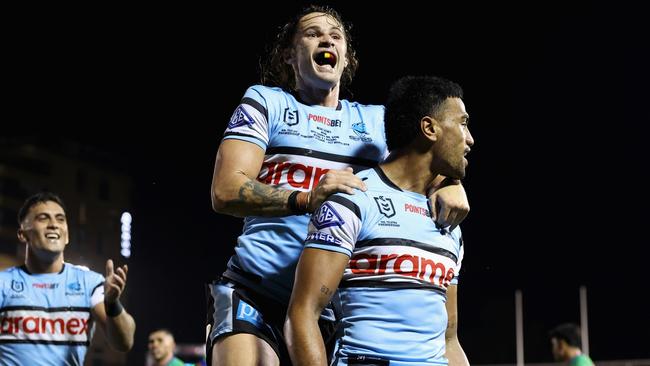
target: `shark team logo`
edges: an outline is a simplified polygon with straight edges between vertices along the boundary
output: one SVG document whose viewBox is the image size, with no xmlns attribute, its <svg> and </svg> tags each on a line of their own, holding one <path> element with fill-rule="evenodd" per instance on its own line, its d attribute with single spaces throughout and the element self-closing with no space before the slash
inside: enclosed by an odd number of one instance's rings
<svg viewBox="0 0 650 366">
<path fill-rule="evenodd" d="M 254 120 L 245 110 L 241 104 L 235 111 L 232 116 L 228 124 L 228 128 L 234 128 L 239 127 L 245 125 L 254 125 Z"/>
<path fill-rule="evenodd" d="M 396 212 L 392 201 L 390 198 L 385 198 L 382 196 L 378 196 L 380 197 L 374 197 L 375 200 L 380 213 L 384 215 L 387 219 L 388 218 L 395 216 Z"/>
<path fill-rule="evenodd" d="M 341 226 L 345 224 L 345 222 L 338 213 L 328 201 L 320 207 L 318 211 L 313 214 L 311 220 L 313 225 L 319 230 L 327 227 L 336 226 Z"/>
<path fill-rule="evenodd" d="M 84 294 L 83 289 L 80 283 L 78 282 L 67 283 L 65 295 L 70 296 L 79 296 Z"/>
<path fill-rule="evenodd" d="M 362 136 L 367 134 L 367 132 L 365 124 L 363 122 L 360 122 L 352 124 L 352 129 L 358 136 Z"/>
<path fill-rule="evenodd" d="M 351 128 L 355 135 L 349 137 L 353 140 L 358 141 L 360 140 L 364 142 L 370 142 L 373 140 L 369 136 L 365 123 L 362 121 L 357 123 L 353 123 Z"/>
</svg>

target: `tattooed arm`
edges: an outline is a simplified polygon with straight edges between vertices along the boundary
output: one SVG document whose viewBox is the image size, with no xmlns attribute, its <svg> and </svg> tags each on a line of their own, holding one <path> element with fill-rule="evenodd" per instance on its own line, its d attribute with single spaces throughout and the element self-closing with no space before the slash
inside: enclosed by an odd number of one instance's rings
<svg viewBox="0 0 650 366">
<path fill-rule="evenodd" d="M 287 344 L 292 361 L 295 366 L 308 365 L 326 365 L 326 355 L 324 343 L 318 325 L 318 320 L 322 310 L 327 304 L 340 281 L 345 267 L 349 261 L 349 257 L 341 253 L 312 248 L 306 248 L 302 254 L 296 272 L 296 280 L 293 290 L 284 327 Z"/>
<path fill-rule="evenodd" d="M 255 144 L 238 140 L 223 140 L 217 154 L 213 176 L 211 192 L 213 209 L 218 212 L 240 217 L 248 215 L 280 216 L 290 214 L 287 205 L 287 200 L 291 191 L 275 189 L 256 180 L 264 159 L 264 150 Z"/>
<path fill-rule="evenodd" d="M 256 179 L 261 169 L 265 153 L 259 146 L 245 141 L 230 139 L 222 142 L 216 157 L 211 190 L 212 206 L 214 210 L 220 213 L 241 217 L 252 215 L 259 216 L 284 216 L 293 214 L 288 206 L 288 198 L 292 191 L 277 188 L 264 184 Z M 365 191 L 365 184 L 353 174 L 351 169 L 345 170 L 329 170 L 320 180 L 318 186 L 311 191 L 300 193 L 300 201 L 309 203 L 306 211 L 311 212 L 326 198 L 334 192 L 346 192 L 352 194 L 355 187 Z"/>
</svg>

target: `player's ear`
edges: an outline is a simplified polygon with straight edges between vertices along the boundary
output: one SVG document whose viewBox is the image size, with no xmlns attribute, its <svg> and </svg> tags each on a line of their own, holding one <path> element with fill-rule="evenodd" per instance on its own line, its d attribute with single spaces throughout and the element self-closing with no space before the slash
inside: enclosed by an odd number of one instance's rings
<svg viewBox="0 0 650 366">
<path fill-rule="evenodd" d="M 430 116 L 424 116 L 420 121 L 420 128 L 421 132 L 426 139 L 433 142 L 437 141 L 440 136 L 441 130 L 439 126 L 438 121 L 434 118 Z"/>
<path fill-rule="evenodd" d="M 22 228 L 22 227 L 17 230 L 17 236 L 20 242 L 25 243 L 27 243 L 27 238 L 25 232 Z"/>
<path fill-rule="evenodd" d="M 286 64 L 293 65 L 295 61 L 295 50 L 292 48 L 288 48 L 290 49 L 286 49 L 282 52 L 283 58 L 283 59 Z"/>
</svg>

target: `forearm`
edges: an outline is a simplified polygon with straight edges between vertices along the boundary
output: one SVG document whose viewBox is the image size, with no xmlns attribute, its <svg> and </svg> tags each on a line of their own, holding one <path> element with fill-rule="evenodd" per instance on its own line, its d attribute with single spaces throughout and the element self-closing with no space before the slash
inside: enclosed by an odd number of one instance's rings
<svg viewBox="0 0 650 366">
<path fill-rule="evenodd" d="M 463 349 L 457 337 L 446 338 L 446 351 L 445 355 L 449 362 L 449 366 L 469 366 L 469 362 Z"/>
<path fill-rule="evenodd" d="M 129 315 L 125 309 L 119 315 L 112 317 L 107 317 L 106 322 L 106 333 L 109 344 L 115 349 L 122 352 L 127 352 L 132 348 L 134 340 L 135 324 L 134 320 L 130 314 Z"/>
<path fill-rule="evenodd" d="M 288 201 L 289 195 L 294 191 L 275 188 L 253 179 L 244 178 L 233 184 L 239 187 L 228 194 L 217 197 L 213 193 L 213 208 L 220 213 L 239 217 L 250 216 L 285 216 L 294 214 L 288 206 Z"/>
<path fill-rule="evenodd" d="M 311 192 L 301 192 L 295 197 L 298 204 L 290 208 L 288 200 L 291 194 L 296 191 L 276 188 L 261 182 L 257 179 L 263 167 L 265 152 L 259 146 L 246 142 L 231 140 L 226 140 L 222 144 L 217 154 L 211 189 L 212 208 L 217 212 L 239 217 L 252 216 L 286 216 L 301 213 L 311 212 L 330 195 L 337 192 L 345 192 L 353 195 L 355 189 L 366 190 L 365 184 L 355 176 L 351 168 L 336 170 L 324 169 L 316 186 L 311 188 Z M 285 163 L 281 163 L 281 167 L 273 173 L 267 171 L 267 180 L 278 184 L 279 175 L 285 167 Z"/>
<path fill-rule="evenodd" d="M 212 208 L 217 212 L 239 217 L 252 216 L 286 216 L 292 214 L 287 203 L 288 198 L 292 191 L 277 188 L 256 180 L 262 169 L 265 153 L 259 146 L 243 141 L 225 140 L 220 147 L 216 158 L 211 187 Z"/>
<path fill-rule="evenodd" d="M 447 294 L 447 300 L 445 304 L 447 315 L 447 326 L 445 334 L 446 351 L 445 356 L 447 357 L 450 366 L 469 366 L 468 360 L 460 344 L 458 337 L 458 306 L 458 285 L 452 285 L 448 287 Z"/>
<path fill-rule="evenodd" d="M 326 366 L 327 358 L 325 348 L 318 324 L 318 320 L 323 309 L 330 300 L 332 295 L 337 288 L 345 267 L 348 263 L 349 257 L 341 253 L 311 248 L 307 248 L 303 251 L 296 270 L 296 279 L 287 313 L 287 317 L 284 328 L 290 355 L 294 365 L 317 365 Z"/>
<path fill-rule="evenodd" d="M 327 365 L 326 354 L 325 348 L 318 324 L 318 315 L 310 311 L 309 312 L 294 310 L 290 310 L 287 321 L 285 325 L 285 332 L 287 336 L 287 340 L 288 348 L 292 362 L 294 366 L 312 366 Z"/>
<path fill-rule="evenodd" d="M 461 185 L 462 187 L 462 182 L 458 179 L 450 178 L 439 174 L 432 180 L 428 188 L 429 192 L 433 192 L 438 189 L 452 185 Z"/>
</svg>

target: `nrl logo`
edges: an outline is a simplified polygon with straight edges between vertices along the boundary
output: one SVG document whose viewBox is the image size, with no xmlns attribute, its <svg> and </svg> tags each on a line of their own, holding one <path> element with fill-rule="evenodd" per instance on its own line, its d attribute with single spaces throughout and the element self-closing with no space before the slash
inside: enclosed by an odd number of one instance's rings
<svg viewBox="0 0 650 366">
<path fill-rule="evenodd" d="M 11 289 L 15 292 L 22 292 L 24 289 L 24 284 L 22 281 L 18 281 L 12 280 L 11 285 Z"/>
<path fill-rule="evenodd" d="M 385 198 L 382 196 L 378 196 L 380 197 L 374 197 L 376 203 L 380 213 L 384 215 L 387 219 L 388 218 L 395 216 L 396 212 L 392 201 L 390 198 Z"/>
<path fill-rule="evenodd" d="M 293 126 L 299 123 L 299 118 L 298 111 L 296 110 L 291 110 L 288 108 L 284 108 L 283 122 L 290 126 Z"/>
</svg>

